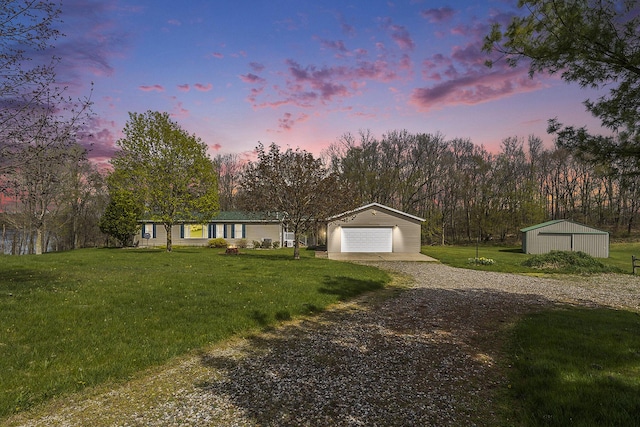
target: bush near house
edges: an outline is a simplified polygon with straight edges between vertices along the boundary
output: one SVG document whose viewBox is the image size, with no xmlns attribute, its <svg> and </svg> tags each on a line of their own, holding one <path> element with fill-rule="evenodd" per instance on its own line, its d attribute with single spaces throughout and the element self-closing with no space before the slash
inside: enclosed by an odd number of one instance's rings
<svg viewBox="0 0 640 427">
<path fill-rule="evenodd" d="M 208 247 L 213 248 L 226 248 L 230 245 L 229 244 L 224 238 L 215 238 L 208 241 Z"/>
</svg>

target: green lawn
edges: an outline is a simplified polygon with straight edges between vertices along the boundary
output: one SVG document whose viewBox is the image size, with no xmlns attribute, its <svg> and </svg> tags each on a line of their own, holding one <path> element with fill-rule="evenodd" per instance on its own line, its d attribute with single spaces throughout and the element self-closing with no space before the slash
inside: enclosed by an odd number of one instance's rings
<svg viewBox="0 0 640 427">
<path fill-rule="evenodd" d="M 390 279 L 387 274 L 374 268 L 314 258 L 312 252 L 301 251 L 302 260 L 292 260 L 292 250 L 246 251 L 239 256 L 225 255 L 215 249 L 178 248 L 172 254 L 159 250 L 92 249 L 32 256 L 1 256 L 0 264 L 0 419 L 53 397 L 110 381 L 123 381 L 148 367 L 161 364 L 172 358 L 239 334 L 246 334 L 279 321 L 322 310 L 331 304 L 368 291 L 382 288 Z"/>
<path fill-rule="evenodd" d="M 501 400 L 506 425 L 537 426 L 640 426 L 640 313 L 622 310 L 568 307 L 554 310 L 547 310 L 527 316 L 514 326 L 507 350 L 507 359 L 505 363 L 510 383 Z"/>
<path fill-rule="evenodd" d="M 541 274 L 541 270 L 522 266 L 522 262 L 532 256 L 522 253 L 520 246 L 481 245 L 477 248 L 474 244 L 467 246 L 426 246 L 422 248 L 422 253 L 437 259 L 442 263 L 456 267 L 493 271 L 527 274 Z M 610 245 L 610 254 L 609 258 L 598 260 L 609 266 L 618 268 L 624 272 L 631 273 L 631 255 L 640 256 L 640 243 L 616 243 Z M 494 265 L 477 265 L 468 261 L 476 257 L 476 252 L 478 256 L 495 260 Z"/>
</svg>

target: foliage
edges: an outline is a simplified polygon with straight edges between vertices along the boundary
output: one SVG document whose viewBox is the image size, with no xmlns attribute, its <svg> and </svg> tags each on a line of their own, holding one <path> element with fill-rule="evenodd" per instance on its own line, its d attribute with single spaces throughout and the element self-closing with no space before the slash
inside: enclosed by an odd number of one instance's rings
<svg viewBox="0 0 640 427">
<path fill-rule="evenodd" d="M 194 135 L 190 135 L 175 122 L 171 120 L 168 113 L 148 111 L 142 114 L 131 113 L 123 131 L 125 136 L 116 142 L 120 148 L 111 160 L 114 169 L 109 181 L 111 189 L 132 194 L 143 208 L 145 219 L 153 220 L 163 224 L 167 234 L 166 249 L 169 253 L 172 249 L 171 227 L 179 221 L 194 220 L 206 221 L 216 213 L 218 208 L 218 198 L 216 174 L 212 162 L 207 153 L 207 145 Z"/>
<path fill-rule="evenodd" d="M 226 248 L 230 245 L 229 244 L 224 238 L 213 238 L 215 239 L 210 239 L 208 242 L 208 247 L 213 248 Z"/>
<path fill-rule="evenodd" d="M 303 150 L 290 148 L 282 153 L 276 144 L 271 144 L 268 150 L 261 144 L 256 148 L 258 160 L 247 165 L 241 182 L 242 194 L 242 203 L 246 209 L 281 212 L 284 216 L 284 222 L 288 230 L 295 234 L 294 258 L 299 259 L 299 238 L 301 234 L 311 229 L 320 221 L 345 210 L 348 202 L 341 185 L 336 174 L 328 172 L 322 160 L 314 158 L 312 154 Z"/>
<path fill-rule="evenodd" d="M 489 258 L 481 257 L 477 257 L 479 258 L 469 258 L 468 261 L 469 264 L 484 265 L 492 265 L 496 263 L 493 259 Z"/>
<path fill-rule="evenodd" d="M 236 247 L 242 249 L 247 248 L 247 240 L 245 239 L 238 239 L 236 243 Z"/>
<path fill-rule="evenodd" d="M 523 262 L 535 256 L 522 253 L 521 247 L 499 245 L 481 244 L 477 247 L 472 245 L 423 246 L 421 252 L 436 259 L 444 264 L 460 268 L 478 269 L 521 274 L 558 274 L 571 273 L 571 271 L 559 270 L 544 270 L 537 268 L 524 266 Z M 636 243 L 610 243 L 609 258 L 597 261 L 606 265 L 609 271 L 616 272 L 631 273 L 631 255 L 640 255 L 640 244 Z M 494 259 L 496 263 L 487 267 L 468 262 L 469 258 L 473 260 L 476 256 Z"/>
<path fill-rule="evenodd" d="M 640 37 L 640 18 L 637 0 L 607 0 L 595 2 L 586 2 L 578 0 L 520 0 L 519 5 L 526 13 L 522 16 L 515 16 L 504 30 L 496 23 L 486 39 L 485 50 L 494 50 L 502 53 L 510 65 L 515 66 L 524 59 L 529 60 L 530 74 L 545 72 L 559 73 L 564 81 L 579 83 L 582 87 L 597 88 L 609 88 L 609 92 L 595 101 L 585 100 L 585 106 L 590 112 L 601 120 L 602 124 L 619 133 L 612 137 L 592 136 L 583 128 L 577 129 L 569 127 L 560 132 L 561 124 L 551 122 L 550 131 L 559 133 L 560 141 L 568 147 L 597 156 L 599 160 L 609 161 L 612 157 L 629 157 L 637 159 L 640 152 Z"/>
<path fill-rule="evenodd" d="M 61 142 L 70 140 L 83 120 L 90 114 L 90 99 L 74 101 L 64 95 L 65 88 L 57 84 L 55 69 L 61 59 L 53 54 L 54 42 L 62 35 L 56 27 L 60 20 L 61 8 L 61 1 L 0 0 L 0 115 L 0 175 L 25 165 L 32 160 L 37 151 L 28 151 L 27 146 L 37 146 L 60 145 Z"/>
<path fill-rule="evenodd" d="M 174 358 L 237 335 L 244 335 L 276 323 L 278 319 L 294 318 L 318 311 L 348 296 L 382 288 L 389 279 L 387 274 L 375 268 L 314 258 L 313 253 L 304 252 L 301 260 L 293 261 L 291 248 L 274 251 L 245 251 L 241 257 L 228 257 L 203 248 L 175 249 L 172 255 L 159 250 L 139 250 L 91 249 L 22 257 L 1 257 L 0 270 L 0 352 L 0 418 L 52 398 L 106 382 L 125 381 L 136 373 Z"/>
<path fill-rule="evenodd" d="M 580 251 L 550 251 L 549 253 L 531 256 L 528 260 L 523 261 L 522 265 L 528 267 L 547 270 L 558 270 L 566 272 L 583 273 L 594 273 L 619 272 L 618 269 L 608 266 L 587 254 Z"/>
<path fill-rule="evenodd" d="M 280 246 L 280 242 L 276 241 L 273 241 L 272 244 L 273 249 L 278 249 Z"/>
<path fill-rule="evenodd" d="M 528 316 L 515 324 L 507 349 L 510 387 L 498 405 L 506 409 L 504 415 L 510 425 L 532 426 L 603 425 L 617 426 L 638 425 L 640 421 L 640 392 L 640 319 L 637 313 L 603 308 L 595 309 L 566 307 L 558 309 L 546 310 Z"/>
<path fill-rule="evenodd" d="M 115 238 L 124 246 L 130 246 L 133 242 L 133 237 L 140 229 L 140 225 L 138 221 L 142 214 L 142 207 L 135 200 L 133 194 L 124 190 L 112 190 L 110 200 L 100 220 L 99 225 L 101 231 Z"/>
<path fill-rule="evenodd" d="M 27 250 L 22 252 L 41 254 L 50 244 L 64 247 L 64 241 L 68 244 L 67 248 L 77 247 L 80 243 L 80 224 L 83 219 L 95 218 L 96 211 L 101 207 L 100 200 L 105 197 L 101 189 L 103 181 L 102 176 L 86 158 L 86 150 L 79 145 L 66 140 L 54 141 L 45 140 L 42 144 L 28 145 L 23 148 L 24 155 L 29 161 L 6 172 L 3 182 L 6 187 L 3 193 L 9 197 L 2 208 L 8 214 L 6 218 L 13 228 L 28 236 Z M 88 229 L 91 223 L 85 220 L 83 224 Z M 89 212 L 89 208 L 95 208 L 94 212 Z M 35 233 L 35 239 L 30 236 Z"/>
</svg>

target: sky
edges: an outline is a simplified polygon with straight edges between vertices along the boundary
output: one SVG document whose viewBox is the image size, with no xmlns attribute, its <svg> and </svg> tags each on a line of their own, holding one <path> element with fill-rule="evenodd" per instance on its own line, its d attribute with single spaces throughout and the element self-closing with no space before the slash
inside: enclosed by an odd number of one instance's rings
<svg viewBox="0 0 640 427">
<path fill-rule="evenodd" d="M 490 68 L 484 65 L 489 56 L 480 49 L 492 23 L 505 23 L 518 10 L 512 0 L 312 0 L 235 1 L 191 0 L 64 0 L 60 27 L 65 36 L 57 41 L 55 52 L 62 59 L 57 74 L 73 97 L 91 96 L 93 116 L 89 126 L 92 136 L 90 158 L 103 163 L 113 155 L 130 112 L 142 113 L 148 110 L 167 112 L 186 131 L 197 136 L 208 145 L 210 155 L 236 153 L 249 158 L 259 142 L 303 149 L 318 155 L 345 134 L 367 131 L 380 138 L 387 131 L 406 130 L 412 133 L 441 133 L 446 139 L 465 138 L 496 153 L 505 138 L 536 135 L 552 146 L 552 137 L 546 134 L 547 120 L 557 117 L 561 123 L 597 128 L 597 121 L 585 111 L 582 101 L 596 94 L 566 83 L 555 76 L 529 76 L 527 67 L 510 68 L 502 61 Z"/>
</svg>

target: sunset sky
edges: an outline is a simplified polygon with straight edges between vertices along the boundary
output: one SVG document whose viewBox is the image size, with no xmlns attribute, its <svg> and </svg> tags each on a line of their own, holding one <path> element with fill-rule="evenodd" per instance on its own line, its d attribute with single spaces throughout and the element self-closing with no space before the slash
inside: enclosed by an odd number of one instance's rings
<svg viewBox="0 0 640 427">
<path fill-rule="evenodd" d="M 548 75 L 529 79 L 527 68 L 510 69 L 502 62 L 490 69 L 484 65 L 487 56 L 480 49 L 492 22 L 505 22 L 516 12 L 515 1 L 375 0 L 206 1 L 202 0 L 64 0 L 62 30 L 67 36 L 58 41 L 55 53 L 64 59 L 57 73 L 75 97 L 88 95 L 92 81 L 95 118 L 92 123 L 93 142 L 92 159 L 109 159 L 130 112 L 167 111 L 187 132 L 197 134 L 210 148 L 211 155 L 229 153 L 249 154 L 260 141 L 319 153 L 346 132 L 369 130 L 377 137 L 388 131 L 405 129 L 413 133 L 442 133 L 446 139 L 466 138 L 495 152 L 504 138 L 534 134 L 551 144 L 546 131 L 547 120 L 556 117 L 562 122 L 597 129 L 597 121 L 584 111 L 582 100 L 596 95 Z"/>
</svg>

